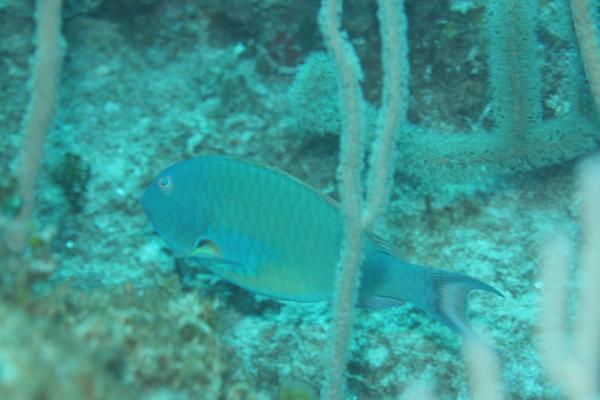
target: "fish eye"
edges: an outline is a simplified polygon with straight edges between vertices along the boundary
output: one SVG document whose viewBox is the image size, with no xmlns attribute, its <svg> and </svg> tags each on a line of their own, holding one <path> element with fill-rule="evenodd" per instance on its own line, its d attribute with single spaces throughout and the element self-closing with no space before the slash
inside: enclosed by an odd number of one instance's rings
<svg viewBox="0 0 600 400">
<path fill-rule="evenodd" d="M 160 177 L 157 181 L 157 186 L 159 190 L 163 193 L 168 193 L 172 192 L 173 186 L 172 180 L 170 176 L 162 176 L 164 177 Z"/>
</svg>

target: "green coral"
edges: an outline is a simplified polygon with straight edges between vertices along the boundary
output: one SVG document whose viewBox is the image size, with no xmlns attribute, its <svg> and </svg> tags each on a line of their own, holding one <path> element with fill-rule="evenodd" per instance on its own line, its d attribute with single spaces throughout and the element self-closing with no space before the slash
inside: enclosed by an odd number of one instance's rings
<svg viewBox="0 0 600 400">
<path fill-rule="evenodd" d="M 199 298 L 196 293 L 182 294 L 176 277 L 172 277 L 154 287 L 145 289 L 134 289 L 129 286 L 86 292 L 67 287 L 62 290 L 54 290 L 37 311 L 52 317 L 60 327 L 74 336 L 74 340 L 86 343 L 91 350 L 104 355 L 103 372 L 111 374 L 128 389 L 136 393 L 136 398 L 143 398 L 166 390 L 177 398 L 203 398 L 212 399 L 255 398 L 256 391 L 253 384 L 237 366 L 235 353 L 221 340 L 219 331 L 218 302 L 209 298 Z"/>
<path fill-rule="evenodd" d="M 338 95 L 336 70 L 332 60 L 326 53 L 319 52 L 311 54 L 299 68 L 295 78 L 288 93 L 288 99 L 290 103 L 290 109 L 295 110 L 299 125 L 309 132 L 320 134 L 339 133 L 341 126 L 338 105 Z"/>
<path fill-rule="evenodd" d="M 89 351 L 83 342 L 72 340 L 69 334 L 60 329 L 46 318 L 30 315 L 5 303 L 0 303 L 0 315 L 2 315 L 2 328 L 0 332 L 0 399 L 60 399 L 71 400 L 89 398 L 116 399 L 130 398 L 129 391 L 114 378 L 106 369 L 102 368 L 102 359 L 99 355 Z"/>
<path fill-rule="evenodd" d="M 91 166 L 80 156 L 73 153 L 67 152 L 56 166 L 50 171 L 51 180 L 61 188 L 71 210 L 76 213 L 81 212 L 83 208 L 86 198 L 87 185 L 91 176 Z"/>
<path fill-rule="evenodd" d="M 313 388 L 305 384 L 293 383 L 289 382 L 282 385 L 279 394 L 279 400 L 316 400 L 317 397 Z"/>
</svg>

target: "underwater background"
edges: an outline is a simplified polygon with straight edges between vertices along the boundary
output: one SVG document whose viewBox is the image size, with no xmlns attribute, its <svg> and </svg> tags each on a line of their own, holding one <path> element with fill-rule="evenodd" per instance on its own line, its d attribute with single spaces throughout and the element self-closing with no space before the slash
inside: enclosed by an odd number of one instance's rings
<svg viewBox="0 0 600 400">
<path fill-rule="evenodd" d="M 53 122 L 44 143 L 33 222 L 24 252 L 14 255 L 6 239 L 21 208 L 18 173 L 24 121 L 32 94 L 32 68 L 36 46 L 36 1 L 0 0 L 0 326 L 0 399 L 317 399 L 325 379 L 330 317 L 329 304 L 281 302 L 240 289 L 210 273 L 182 274 L 186 261 L 176 258 L 149 225 L 139 200 L 146 185 L 163 169 L 178 161 L 205 154 L 225 154 L 283 170 L 339 200 L 336 176 L 343 119 L 338 107 L 337 70 L 324 45 L 317 18 L 319 0 L 65 0 L 62 6 L 62 62 Z M 577 179 L 578 162 L 598 150 L 600 120 L 581 60 L 568 1 L 405 0 L 409 70 L 407 113 L 399 131 L 389 205 L 373 230 L 400 250 L 406 261 L 469 274 L 497 288 L 505 298 L 475 292 L 470 299 L 470 322 L 494 348 L 503 399 L 560 399 L 566 396 L 559 383 L 549 377 L 540 354 L 540 253 L 552 234 L 565 231 L 574 250 L 568 276 L 560 285 L 570 291 L 567 326 L 576 323 L 579 257 L 581 200 Z M 461 337 L 413 306 L 406 305 L 380 310 L 356 309 L 352 344 L 347 363 L 347 399 L 419 398 L 408 389 L 420 385 L 439 399 L 471 398 L 468 372 Z M 345 0 L 342 24 L 362 64 L 366 143 L 373 139 L 382 91 L 381 41 L 375 0 Z M 591 0 L 592 17 L 598 22 L 600 2 Z"/>
</svg>

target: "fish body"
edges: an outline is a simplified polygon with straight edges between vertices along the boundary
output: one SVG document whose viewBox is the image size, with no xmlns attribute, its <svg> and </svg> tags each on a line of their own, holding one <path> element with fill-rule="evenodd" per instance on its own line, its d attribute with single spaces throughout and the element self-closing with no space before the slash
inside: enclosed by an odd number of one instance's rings
<svg viewBox="0 0 600 400">
<path fill-rule="evenodd" d="M 142 204 L 150 221 L 158 233 L 177 256 L 187 258 L 192 263 L 208 269 L 234 284 L 256 293 L 284 300 L 307 301 L 326 301 L 332 299 L 335 272 L 341 248 L 343 220 L 336 202 L 303 182 L 282 172 L 262 166 L 222 156 L 204 156 L 177 163 L 162 171 L 144 191 Z M 427 311 L 459 333 L 470 333 L 470 327 L 463 316 L 469 290 L 480 289 L 499 294 L 495 289 L 473 278 L 459 274 L 405 263 L 398 258 L 393 247 L 368 232 L 365 242 L 359 305 L 374 308 L 391 306 L 408 301 Z"/>
</svg>

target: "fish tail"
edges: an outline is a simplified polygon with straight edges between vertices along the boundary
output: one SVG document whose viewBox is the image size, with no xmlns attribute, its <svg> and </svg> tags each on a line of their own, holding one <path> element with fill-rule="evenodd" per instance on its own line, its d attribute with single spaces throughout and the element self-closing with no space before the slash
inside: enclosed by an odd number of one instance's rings
<svg viewBox="0 0 600 400">
<path fill-rule="evenodd" d="M 405 263 L 389 253 L 380 252 L 376 257 L 367 258 L 363 272 L 363 276 L 359 298 L 359 305 L 371 308 L 382 308 L 392 306 L 406 301 L 412 303 L 430 314 L 460 335 L 476 337 L 467 319 L 466 314 L 469 293 L 473 290 L 482 290 L 504 297 L 501 293 L 492 287 L 470 276 L 438 269 Z"/>
<path fill-rule="evenodd" d="M 428 275 L 431 287 L 430 294 L 431 298 L 426 302 L 429 306 L 426 310 L 437 319 L 458 333 L 464 336 L 475 336 L 466 316 L 466 312 L 468 307 L 468 295 L 473 290 L 481 290 L 493 293 L 502 297 L 501 293 L 492 287 L 476 279 L 466 275 L 428 268 L 424 268 L 424 273 Z"/>
</svg>

